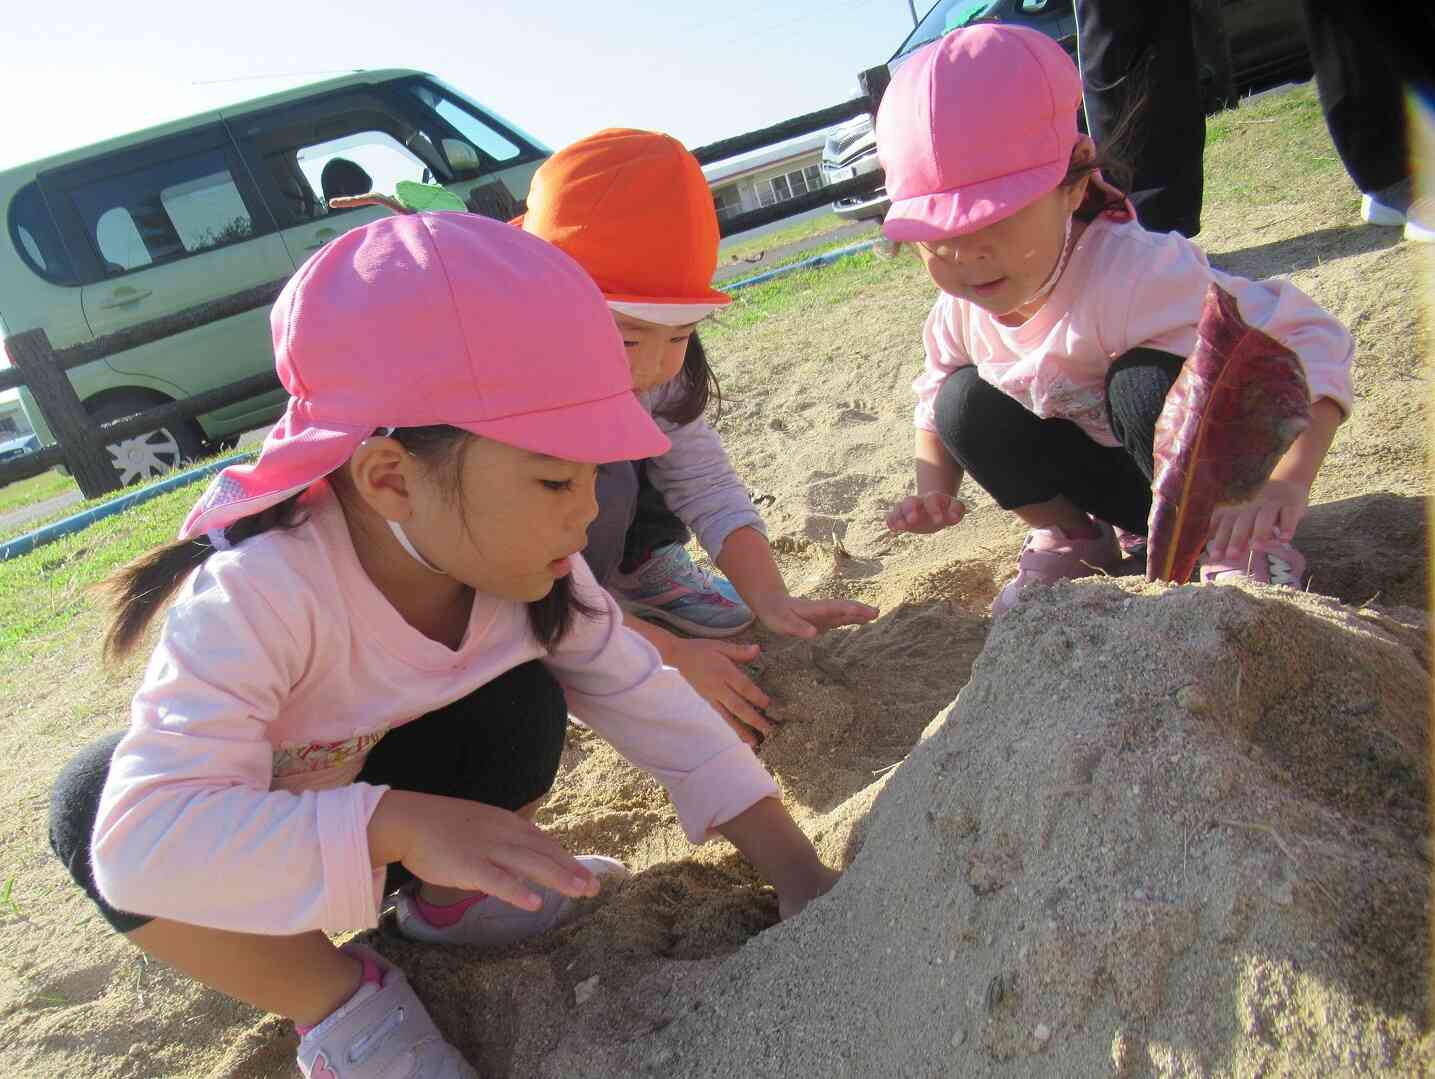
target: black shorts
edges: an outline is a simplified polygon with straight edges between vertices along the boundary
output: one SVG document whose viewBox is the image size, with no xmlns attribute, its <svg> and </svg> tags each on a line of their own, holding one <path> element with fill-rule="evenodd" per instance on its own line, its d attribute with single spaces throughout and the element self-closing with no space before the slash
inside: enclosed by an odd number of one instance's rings
<svg viewBox="0 0 1435 1079">
<path fill-rule="evenodd" d="M 389 732 L 372 748 L 356 781 L 402 790 L 461 798 L 516 810 L 546 795 L 556 777 L 566 732 L 566 707 L 562 687 L 537 659 L 509 671 L 464 698 Z M 147 923 L 151 918 L 114 909 L 97 892 L 91 864 L 90 846 L 98 805 L 113 753 L 124 732 L 117 732 L 92 742 L 65 766 L 52 791 L 49 826 L 51 846 L 76 882 L 97 905 L 103 917 L 119 932 L 127 933 Z M 386 888 L 391 891 L 414 878 L 401 864 L 388 866 Z"/>
</svg>

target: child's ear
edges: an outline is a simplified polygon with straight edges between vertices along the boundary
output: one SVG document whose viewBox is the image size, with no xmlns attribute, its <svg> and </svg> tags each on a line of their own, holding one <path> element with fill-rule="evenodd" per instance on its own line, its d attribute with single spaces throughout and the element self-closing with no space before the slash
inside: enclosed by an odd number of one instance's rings
<svg viewBox="0 0 1435 1079">
<path fill-rule="evenodd" d="M 412 502 L 415 460 L 398 441 L 390 437 L 376 436 L 364 440 L 345 466 L 345 475 L 358 497 L 375 512 L 387 520 L 403 522 L 411 517 L 414 509 Z"/>
</svg>

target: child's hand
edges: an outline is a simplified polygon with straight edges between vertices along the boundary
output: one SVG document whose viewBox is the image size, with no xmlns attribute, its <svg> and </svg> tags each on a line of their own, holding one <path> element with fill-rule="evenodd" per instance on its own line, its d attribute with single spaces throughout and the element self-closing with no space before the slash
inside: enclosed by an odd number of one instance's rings
<svg viewBox="0 0 1435 1079">
<path fill-rule="evenodd" d="M 907 496 L 891 509 L 885 518 L 885 522 L 890 531 L 898 533 L 905 532 L 929 534 L 959 523 L 966 512 L 964 504 L 951 495 L 940 492 L 932 492 L 922 496 Z"/>
<path fill-rule="evenodd" d="M 397 860 L 422 881 L 432 885 L 486 893 L 522 909 L 533 911 L 541 908 L 542 898 L 528 887 L 529 883 L 550 887 L 572 898 L 598 895 L 599 880 L 552 838 L 520 815 L 497 807 L 458 798 L 391 790 L 384 794 L 370 818 L 368 833 L 372 864 L 378 867 Z"/>
<path fill-rule="evenodd" d="M 790 885 L 779 892 L 779 917 L 784 921 L 798 914 L 814 899 L 828 892 L 840 878 L 840 872 L 819 864 L 806 880 L 794 885 Z"/>
<path fill-rule="evenodd" d="M 761 651 L 757 645 L 738 645 L 722 641 L 679 638 L 672 647 L 672 663 L 695 689 L 722 716 L 745 743 L 754 747 L 759 741 L 756 731 L 764 737 L 773 731 L 773 725 L 761 712 L 771 704 L 769 698 L 737 665 L 755 661 Z"/>
<path fill-rule="evenodd" d="M 1213 512 L 1211 536 L 1207 545 L 1212 557 L 1234 560 L 1272 541 L 1290 541 L 1307 510 L 1308 488 L 1296 482 L 1270 479 L 1253 499 L 1243 504 L 1219 507 Z"/>
<path fill-rule="evenodd" d="M 810 639 L 831 628 L 870 622 L 879 615 L 878 609 L 855 601 L 837 600 L 811 600 L 794 597 L 783 591 L 754 597 L 749 606 L 765 626 L 774 632 L 805 639 Z"/>
<path fill-rule="evenodd" d="M 824 865 L 808 838 L 797 826 L 778 799 L 770 797 L 762 799 L 716 829 L 735 846 L 778 891 L 780 917 L 785 920 L 796 915 L 810 902 L 830 890 L 841 875 Z"/>
</svg>

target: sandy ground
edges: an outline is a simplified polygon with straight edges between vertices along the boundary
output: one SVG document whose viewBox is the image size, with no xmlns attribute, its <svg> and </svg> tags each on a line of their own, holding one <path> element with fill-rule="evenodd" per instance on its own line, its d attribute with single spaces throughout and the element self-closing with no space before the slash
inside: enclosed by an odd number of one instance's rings
<svg viewBox="0 0 1435 1079">
<path fill-rule="evenodd" d="M 1341 430 L 1299 537 L 1323 599 L 1265 590 L 1167 590 L 1130 581 L 1097 581 L 1050 590 L 993 630 L 986 605 L 1013 569 L 1022 529 L 976 491 L 967 522 L 938 537 L 890 537 L 879 523 L 883 508 L 910 489 L 910 382 L 920 362 L 919 329 L 932 295 L 914 261 L 883 287 L 783 314 L 780 349 L 769 327 L 717 329 L 709 341 L 728 395 L 721 430 L 740 470 L 764 501 L 775 549 L 794 592 L 855 597 L 881 606 L 878 622 L 807 643 L 768 640 L 756 671 L 784 725 L 761 750 L 793 814 L 845 879 L 796 921 L 776 926 L 776 901 L 725 843 L 689 847 L 659 787 L 586 732 L 572 731 L 559 784 L 541 819 L 573 848 L 622 857 L 637 873 L 570 927 L 502 955 L 409 945 L 382 928 L 372 939 L 407 970 L 443 1029 L 488 1077 L 634 1076 L 1416 1075 L 1435 1067 L 1422 967 L 1427 938 L 1426 753 L 1426 394 L 1415 287 L 1419 254 L 1393 231 L 1359 227 L 1343 175 L 1288 204 L 1209 219 L 1202 240 L 1218 264 L 1248 275 L 1284 272 L 1353 327 L 1358 339 L 1359 411 Z M 32 691 L 5 706 L 0 842 L 17 905 L 0 911 L 7 976 L 0 985 L 0 1072 L 12 1076 L 294 1076 L 292 1027 L 188 984 L 108 935 L 46 850 L 43 820 L 49 783 L 75 745 L 121 724 L 138 668 L 107 677 L 94 669 L 91 634 L 41 654 Z"/>
</svg>

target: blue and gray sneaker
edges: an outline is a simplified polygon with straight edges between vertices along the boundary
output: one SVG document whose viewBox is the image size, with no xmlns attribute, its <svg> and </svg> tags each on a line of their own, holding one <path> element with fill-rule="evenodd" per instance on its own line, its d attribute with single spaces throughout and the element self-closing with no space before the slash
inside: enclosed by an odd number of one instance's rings
<svg viewBox="0 0 1435 1079">
<path fill-rule="evenodd" d="M 627 611 L 649 620 L 663 622 L 684 633 L 707 638 L 725 638 L 736 634 L 751 624 L 754 618 L 752 611 L 737 595 L 730 583 L 695 566 L 682 545 L 672 544 L 657 549 L 643 565 L 631 573 L 617 572 L 608 582 L 609 588 Z"/>
</svg>

